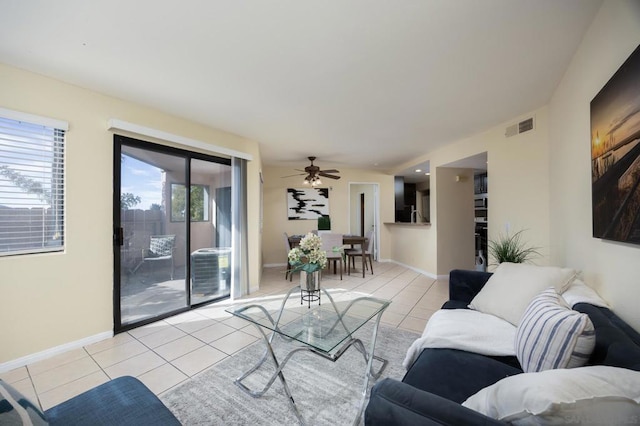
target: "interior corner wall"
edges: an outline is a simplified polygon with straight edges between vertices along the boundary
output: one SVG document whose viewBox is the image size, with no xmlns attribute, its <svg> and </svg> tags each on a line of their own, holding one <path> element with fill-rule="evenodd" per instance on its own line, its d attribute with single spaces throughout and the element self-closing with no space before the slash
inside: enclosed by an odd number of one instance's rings
<svg viewBox="0 0 640 426">
<path fill-rule="evenodd" d="M 248 211 L 250 276 L 253 280 L 260 275 L 259 197 L 258 190 L 260 155 L 257 143 L 160 112 L 151 108 L 130 103 L 0 63 L 0 107 L 67 121 L 70 127 L 66 135 L 65 182 L 65 252 L 57 253 L 0 257 L 0 353 L 0 364 L 108 333 L 113 330 L 113 249 L 112 245 L 113 207 L 113 133 L 107 130 L 107 119 L 116 118 L 251 154 L 254 159 L 248 163 Z"/>
<path fill-rule="evenodd" d="M 478 134 L 453 142 L 414 160 L 416 164 L 429 160 L 431 171 L 450 167 L 451 163 L 486 152 L 488 160 L 488 184 L 489 190 L 488 233 L 489 239 L 496 238 L 501 234 L 522 230 L 527 243 L 540 248 L 542 257 L 535 261 L 540 265 L 547 265 L 553 262 L 549 254 L 551 247 L 549 225 L 549 156 L 548 107 L 542 107 L 536 110 L 524 113 Z M 442 248 L 449 246 L 441 241 L 446 235 L 448 225 L 442 225 L 441 221 L 447 218 L 448 188 L 439 182 L 440 173 L 432 173 L 430 177 L 431 228 L 420 243 L 430 263 L 425 270 L 437 272 L 439 276 L 447 276 L 450 268 L 473 268 L 466 256 L 455 260 Z M 506 127 L 531 116 L 535 117 L 535 130 L 508 138 L 504 137 Z M 474 237 L 473 220 L 473 192 L 470 193 L 467 216 L 459 218 L 459 227 L 471 227 L 470 236 Z M 473 260 L 474 245 L 468 250 Z M 414 164 L 406 163 L 402 168 L 410 167 Z M 441 256 L 447 256 L 447 260 L 440 261 Z M 439 204 L 445 202 L 445 208 Z"/>
<path fill-rule="evenodd" d="M 264 196 L 263 200 L 264 216 L 264 222 L 262 244 L 262 254 L 264 266 L 286 265 L 286 252 L 283 239 L 283 233 L 294 234 L 305 234 L 317 228 L 317 220 L 288 220 L 286 188 L 303 188 L 302 176 L 284 177 L 292 174 L 292 168 L 268 167 L 263 170 L 264 180 Z M 349 233 L 350 224 L 349 213 L 349 182 L 358 182 L 379 183 L 380 214 L 379 218 L 380 224 L 394 220 L 394 195 L 393 176 L 381 173 L 354 169 L 347 169 L 341 166 L 326 164 L 322 166 L 340 169 L 341 180 L 333 180 L 323 179 L 323 187 L 329 187 L 329 205 L 332 231 L 344 234 Z M 384 260 L 390 258 L 390 235 L 388 229 L 384 226 L 380 226 L 379 258 Z"/>
<path fill-rule="evenodd" d="M 436 190 L 438 197 L 436 208 L 436 213 L 438 218 L 437 261 L 437 275 L 446 275 L 453 269 L 459 268 L 464 269 L 473 269 L 475 260 L 474 248 L 475 238 L 473 200 L 474 177 L 472 169 L 439 167 L 435 168 L 436 176 Z"/>
<path fill-rule="evenodd" d="M 640 330 L 640 311 L 637 307 L 640 295 L 640 246 L 613 242 L 597 239 L 592 237 L 590 126 L 590 102 L 640 43 L 640 2 L 632 0 L 606 0 L 603 4 L 583 39 L 549 104 L 551 149 L 550 154 L 551 233 L 554 244 L 552 254 L 554 262 L 581 270 L 585 281 L 596 289 L 612 306 L 615 312 L 632 325 L 635 329 Z"/>
<path fill-rule="evenodd" d="M 539 265 L 556 265 L 550 254 L 554 243 L 550 238 L 549 155 L 548 107 L 543 107 L 532 112 L 513 119 L 489 132 L 487 144 L 488 160 L 488 236 L 490 240 L 522 231 L 522 241 L 537 249 L 541 256 L 532 260 Z M 504 133 L 507 125 L 532 116 L 535 117 L 535 128 L 528 132 L 507 138 Z M 494 263 L 494 259 L 489 258 L 489 264 Z"/>
</svg>

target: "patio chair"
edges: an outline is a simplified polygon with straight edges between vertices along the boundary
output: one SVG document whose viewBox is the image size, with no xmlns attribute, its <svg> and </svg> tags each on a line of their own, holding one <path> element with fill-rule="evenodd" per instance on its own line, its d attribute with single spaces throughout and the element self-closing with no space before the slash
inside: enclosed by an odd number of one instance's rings
<svg viewBox="0 0 640 426">
<path fill-rule="evenodd" d="M 134 268 L 133 272 L 136 273 L 138 269 L 146 263 L 149 263 L 149 269 L 153 265 L 163 261 L 168 261 L 171 265 L 170 276 L 172 281 L 174 277 L 174 251 L 176 236 L 174 235 L 150 235 L 149 249 L 142 249 L 142 261 Z"/>
</svg>

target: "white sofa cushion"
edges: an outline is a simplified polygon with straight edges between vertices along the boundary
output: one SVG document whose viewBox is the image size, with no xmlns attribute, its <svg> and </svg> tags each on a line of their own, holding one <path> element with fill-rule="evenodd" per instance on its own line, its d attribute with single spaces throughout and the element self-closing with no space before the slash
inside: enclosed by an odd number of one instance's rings
<svg viewBox="0 0 640 426">
<path fill-rule="evenodd" d="M 588 303 L 600 307 L 610 308 L 609 304 L 593 289 L 585 284 L 582 280 L 576 278 L 562 294 L 563 299 L 567 302 L 568 306 L 572 308 L 576 303 Z"/>
<path fill-rule="evenodd" d="M 620 425 L 637 424 L 640 420 L 640 372 L 626 369 L 606 366 L 590 366 L 571 369 L 550 370 L 534 373 L 525 373 L 511 376 L 481 390 L 467 399 L 462 405 L 496 419 L 518 425 L 556 425 L 560 424 L 607 425 Z"/>
<path fill-rule="evenodd" d="M 533 298 L 545 289 L 552 286 L 559 293 L 563 292 L 573 280 L 576 273 L 573 269 L 548 266 L 540 266 L 525 264 L 516 264 L 504 262 L 500 264 L 481 290 L 474 298 L 469 306 L 472 309 L 497 316 L 517 326 L 527 306 Z"/>
<path fill-rule="evenodd" d="M 583 366 L 588 360 L 595 346 L 595 332 L 594 327 L 588 315 L 569 309 L 562 298 L 557 294 L 554 288 L 550 287 L 534 298 L 528 306 L 516 331 L 515 346 L 515 352 L 524 372 L 533 372 L 559 368 L 573 368 Z"/>
<path fill-rule="evenodd" d="M 516 334 L 516 327 L 504 320 L 495 316 L 468 309 L 442 309 L 435 312 L 428 321 L 421 337 L 415 340 L 408 350 L 403 365 L 407 371 L 418 357 L 424 348 L 442 348 L 455 349 L 490 356 L 515 356 L 514 342 Z"/>
</svg>

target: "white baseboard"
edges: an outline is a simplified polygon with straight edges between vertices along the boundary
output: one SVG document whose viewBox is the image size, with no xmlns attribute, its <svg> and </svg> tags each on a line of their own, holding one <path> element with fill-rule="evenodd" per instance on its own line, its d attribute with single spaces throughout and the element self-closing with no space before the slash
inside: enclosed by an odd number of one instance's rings
<svg viewBox="0 0 640 426">
<path fill-rule="evenodd" d="M 47 350 L 32 354 L 10 361 L 0 364 L 0 373 L 5 372 L 37 362 L 71 350 L 95 343 L 105 339 L 113 337 L 113 331 L 107 331 L 95 335 L 48 349 Z"/>
<path fill-rule="evenodd" d="M 436 274 L 431 273 L 400 262 L 394 260 L 390 260 L 390 262 L 391 262 L 409 269 L 426 276 L 435 279 L 441 279 L 444 277 L 443 276 L 439 276 Z M 445 276 L 444 276 L 445 279 L 447 277 Z"/>
<path fill-rule="evenodd" d="M 397 261 L 390 259 L 383 259 L 381 258 L 376 261 L 383 263 L 390 262 L 407 268 L 416 272 L 434 279 L 441 280 L 447 280 L 449 275 L 439 275 L 431 273 Z M 284 263 L 273 263 L 269 264 L 264 264 L 263 267 L 284 267 L 287 265 Z"/>
</svg>

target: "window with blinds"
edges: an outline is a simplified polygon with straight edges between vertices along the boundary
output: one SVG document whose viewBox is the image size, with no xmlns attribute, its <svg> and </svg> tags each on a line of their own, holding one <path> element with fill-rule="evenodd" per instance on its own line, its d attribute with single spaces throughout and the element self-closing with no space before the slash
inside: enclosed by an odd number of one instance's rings
<svg viewBox="0 0 640 426">
<path fill-rule="evenodd" d="M 20 120 L 9 118 L 0 110 L 0 256 L 57 251 L 64 250 L 64 141 L 66 126 L 53 126 Z"/>
</svg>

